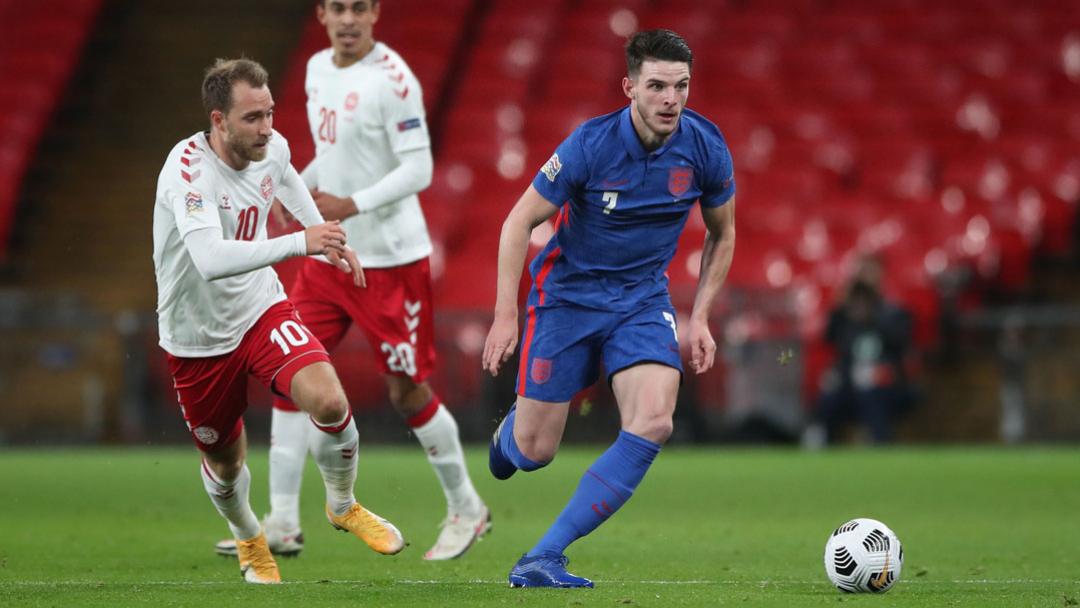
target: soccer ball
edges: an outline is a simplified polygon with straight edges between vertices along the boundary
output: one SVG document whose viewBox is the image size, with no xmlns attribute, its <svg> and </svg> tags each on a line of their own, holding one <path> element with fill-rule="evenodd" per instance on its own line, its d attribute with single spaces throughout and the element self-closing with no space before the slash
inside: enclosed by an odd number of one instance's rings
<svg viewBox="0 0 1080 608">
<path fill-rule="evenodd" d="M 879 593 L 887 591 L 900 577 L 903 561 L 903 549 L 897 536 L 883 523 L 874 519 L 858 518 L 843 524 L 832 533 L 825 546 L 824 561 L 826 573 L 831 582 L 842 591 L 852 593 L 870 592 Z"/>
</svg>

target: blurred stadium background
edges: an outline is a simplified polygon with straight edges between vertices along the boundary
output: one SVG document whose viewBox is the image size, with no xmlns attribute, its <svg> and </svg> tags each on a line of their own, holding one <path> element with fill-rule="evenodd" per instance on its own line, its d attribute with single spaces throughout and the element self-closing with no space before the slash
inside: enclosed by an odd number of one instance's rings
<svg viewBox="0 0 1080 608">
<path fill-rule="evenodd" d="M 420 197 L 434 238 L 440 362 L 433 384 L 454 408 L 466 439 L 484 440 L 511 399 L 513 375 L 495 380 L 481 375 L 479 356 L 494 300 L 496 241 L 505 213 L 558 142 L 582 119 L 620 107 L 623 39 L 636 28 L 669 27 L 685 35 L 696 55 L 689 105 L 720 125 L 734 153 L 739 191 L 736 259 L 712 324 L 723 354 L 715 370 L 687 380 L 681 393 L 675 441 L 797 442 L 832 354 L 821 338 L 826 316 L 858 252 L 878 251 L 886 265 L 885 291 L 914 314 L 916 351 L 907 362 L 921 397 L 897 430 L 900 440 L 927 442 L 1005 442 L 1080 439 L 1080 296 L 1077 206 L 1080 199 L 1080 5 L 1074 0 L 547 0 L 385 0 L 376 36 L 401 52 L 423 83 L 436 160 L 435 183 Z M 206 125 L 198 98 L 202 71 L 215 57 L 246 55 L 269 67 L 277 106 L 276 128 L 290 140 L 296 166 L 303 167 L 312 155 L 302 88 L 306 59 L 327 42 L 308 0 L 148 2 L 133 0 L 0 1 L 0 334 L 0 444 L 187 442 L 156 335 L 150 225 L 156 176 L 171 144 Z M 354 333 L 335 355 L 367 441 L 405 440 L 406 432 L 390 410 L 364 338 Z M 676 303 L 686 313 L 692 297 L 704 228 L 694 213 L 669 272 Z M 598 424 L 571 423 L 569 437 L 609 437 L 617 414 L 601 386 L 579 397 L 574 407 Z M 248 423 L 254 439 L 267 437 L 268 395 L 254 388 Z"/>
</svg>

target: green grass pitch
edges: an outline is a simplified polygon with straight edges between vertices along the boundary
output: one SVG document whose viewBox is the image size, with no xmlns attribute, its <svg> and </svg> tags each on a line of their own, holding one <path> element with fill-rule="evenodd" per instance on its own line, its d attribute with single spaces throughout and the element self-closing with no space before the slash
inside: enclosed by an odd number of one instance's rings
<svg viewBox="0 0 1080 608">
<path fill-rule="evenodd" d="M 0 450 L 0 606 L 673 606 L 1074 606 L 1080 600 L 1080 451 L 1070 448 L 840 450 L 822 453 L 761 449 L 666 449 L 632 500 L 600 530 L 570 548 L 571 570 L 598 581 L 594 590 L 526 590 L 506 588 L 508 568 L 543 533 L 601 447 L 567 447 L 548 469 L 497 483 L 486 472 L 486 451 L 477 447 L 468 452 L 472 474 L 494 514 L 494 531 L 459 561 L 426 564 L 420 557 L 434 540 L 444 503 L 434 476 L 417 447 L 362 447 L 357 495 L 364 504 L 398 524 L 412 544 L 396 557 L 376 556 L 354 538 L 333 530 L 322 516 L 322 484 L 311 462 L 305 478 L 302 519 L 307 545 L 300 558 L 278 560 L 286 585 L 268 588 L 244 585 L 235 562 L 213 555 L 212 546 L 227 530 L 204 494 L 191 448 Z M 884 596 L 844 595 L 832 588 L 823 574 L 822 550 L 832 528 L 855 516 L 875 517 L 892 526 L 905 546 L 902 580 Z M 266 447 L 254 446 L 249 463 L 254 477 L 252 503 L 260 515 L 267 505 Z"/>
</svg>

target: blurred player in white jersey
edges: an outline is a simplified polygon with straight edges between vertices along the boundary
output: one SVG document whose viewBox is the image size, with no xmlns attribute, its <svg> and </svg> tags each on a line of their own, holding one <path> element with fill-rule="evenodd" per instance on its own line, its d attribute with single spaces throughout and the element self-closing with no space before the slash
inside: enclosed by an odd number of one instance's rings
<svg viewBox="0 0 1080 608">
<path fill-rule="evenodd" d="M 248 502 L 250 474 L 245 464 L 246 438 L 243 423 L 248 375 L 254 376 L 279 395 L 288 396 L 304 411 L 304 424 L 314 424 L 310 445 L 326 486 L 326 514 L 333 527 L 352 532 L 379 553 L 395 554 L 405 545 L 396 527 L 363 508 L 353 497 L 358 436 L 344 392 L 322 344 L 302 323 L 270 265 L 292 256 L 325 254 L 333 271 L 359 289 L 365 284 L 362 269 L 338 222 L 325 222 L 291 162 L 287 142 L 272 129 L 273 103 L 264 68 L 250 60 L 218 60 L 206 73 L 201 96 L 212 127 L 182 140 L 171 151 L 158 178 L 153 229 L 160 344 L 166 352 L 183 416 L 202 455 L 201 472 L 205 489 L 235 537 L 242 575 L 250 583 L 278 583 L 281 578 L 264 533 Z M 276 196 L 307 229 L 267 240 L 266 217 Z"/>
<path fill-rule="evenodd" d="M 458 558 L 490 528 L 490 513 L 474 488 L 466 468 L 455 419 L 426 382 L 435 360 L 429 257 L 432 247 L 417 194 L 431 184 L 432 159 L 420 84 L 399 54 L 372 36 L 381 9 L 378 0 L 322 0 L 316 8 L 319 21 L 326 26 L 332 47 L 313 55 L 307 66 L 308 113 L 317 158 L 301 173 L 324 217 L 342 221 L 366 270 L 368 289 L 357 289 L 326 263 L 308 259 L 289 294 L 307 325 L 327 348 L 334 349 L 354 322 L 367 335 L 387 384 L 390 401 L 418 438 L 442 486 L 447 502 L 447 514 L 435 545 L 423 557 L 431 561 Z M 273 551 L 294 556 L 304 546 L 299 524 L 299 491 L 307 444 L 308 427 L 294 405 L 284 398 L 274 400 L 270 464 L 271 512 L 264 521 Z M 231 541 L 222 541 L 215 549 L 221 554 L 233 553 Z"/>
</svg>

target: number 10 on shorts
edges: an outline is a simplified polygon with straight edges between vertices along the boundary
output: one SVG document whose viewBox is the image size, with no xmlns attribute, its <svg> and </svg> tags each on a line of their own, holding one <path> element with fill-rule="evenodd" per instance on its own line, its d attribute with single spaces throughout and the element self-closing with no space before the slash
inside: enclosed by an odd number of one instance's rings
<svg viewBox="0 0 1080 608">
<path fill-rule="evenodd" d="M 286 320 L 277 328 L 273 329 L 270 333 L 270 341 L 282 349 L 283 355 L 288 355 L 291 351 L 292 347 L 298 347 L 307 344 L 310 340 L 308 330 L 292 320 Z"/>
</svg>

